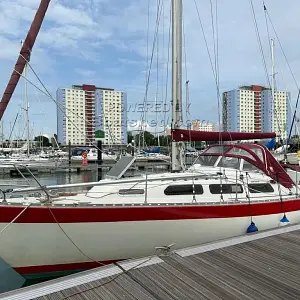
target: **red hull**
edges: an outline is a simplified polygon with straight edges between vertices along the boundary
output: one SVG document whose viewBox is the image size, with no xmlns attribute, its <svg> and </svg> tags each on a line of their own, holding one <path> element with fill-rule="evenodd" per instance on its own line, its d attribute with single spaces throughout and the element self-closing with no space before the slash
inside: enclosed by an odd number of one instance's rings
<svg viewBox="0 0 300 300">
<path fill-rule="evenodd" d="M 97 207 L 35 207 L 33 206 L 24 211 L 22 215 L 13 223 L 26 224 L 32 224 L 36 223 L 51 224 L 58 222 L 63 224 L 78 223 L 124 222 L 143 221 L 204 219 L 233 218 L 269 215 L 300 211 L 300 199 L 274 202 L 254 203 L 250 204 L 245 203 L 239 204 L 192 205 L 148 206 Z M 92 262 L 72 263 L 44 265 L 34 265 L 14 268 L 17 272 L 27 278 L 32 278 L 52 276 L 53 273 L 59 273 L 64 274 L 98 267 L 102 264 L 107 264 L 116 262 L 118 260 L 108 260 L 110 261 Z M 0 223 L 10 223 L 24 208 L 24 206 L 16 206 L 0 206 Z M 54 220 L 53 215 L 55 216 L 56 220 Z"/>
<path fill-rule="evenodd" d="M 60 223 L 79 223 L 102 222 L 142 221 L 165 220 L 205 219 L 212 218 L 225 218 L 240 217 L 266 215 L 300 210 L 300 203 L 299 199 L 291 200 L 257 203 L 245 204 L 228 204 L 224 205 L 220 204 L 210 205 L 173 205 L 149 206 L 95 207 L 30 207 L 13 223 L 56 223 L 56 221 Z M 0 206 L 0 223 L 10 223 L 24 208 L 24 206 Z M 56 220 L 52 216 L 51 212 L 55 215 Z"/>
<path fill-rule="evenodd" d="M 68 271 L 72 272 L 82 270 L 86 270 L 117 262 L 117 261 L 121 261 L 121 259 L 119 260 L 113 260 L 97 262 L 93 262 L 73 263 L 63 264 L 45 265 L 33 266 L 19 267 L 15 268 L 15 271 L 19 273 L 21 275 L 26 275 L 41 274 L 57 272 L 68 272 Z"/>
</svg>

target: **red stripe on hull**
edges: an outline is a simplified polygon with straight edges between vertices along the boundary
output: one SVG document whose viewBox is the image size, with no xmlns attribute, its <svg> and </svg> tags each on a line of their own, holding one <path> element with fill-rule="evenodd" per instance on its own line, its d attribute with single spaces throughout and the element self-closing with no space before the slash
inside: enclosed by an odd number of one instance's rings
<svg viewBox="0 0 300 300">
<path fill-rule="evenodd" d="M 71 271 L 80 270 L 86 270 L 98 267 L 105 265 L 114 263 L 121 260 L 109 260 L 107 261 L 101 261 L 100 263 L 94 262 L 72 263 L 67 264 L 45 265 L 34 266 L 18 267 L 14 268 L 16 272 L 17 272 L 21 275 L 34 274 L 44 273 L 59 272 Z"/>
<path fill-rule="evenodd" d="M 252 216 L 276 214 L 277 213 L 296 211 L 300 210 L 300 201 L 296 199 L 294 200 L 286 200 L 282 203 L 280 202 L 269 202 L 249 204 L 211 205 L 161 206 L 133 207 L 51 207 L 52 212 L 59 223 L 78 223 L 101 222 L 143 221 L 160 220 L 200 219 L 215 218 L 224 218 Z M 30 207 L 13 223 L 56 223 L 48 207 Z M 9 206 L 0 206 L 0 223 L 10 223 L 24 208 L 24 206 Z"/>
</svg>

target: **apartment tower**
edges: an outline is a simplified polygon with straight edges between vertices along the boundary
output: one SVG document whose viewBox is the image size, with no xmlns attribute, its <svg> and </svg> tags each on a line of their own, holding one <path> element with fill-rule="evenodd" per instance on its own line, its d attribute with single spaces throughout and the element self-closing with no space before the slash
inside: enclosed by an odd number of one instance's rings
<svg viewBox="0 0 300 300">
<path fill-rule="evenodd" d="M 291 123 L 291 111 L 289 103 L 290 99 L 290 93 L 282 91 L 275 91 L 273 102 L 272 91 L 264 86 L 256 85 L 251 85 L 249 86 L 242 86 L 237 89 L 229 91 L 223 93 L 223 110 L 222 114 L 224 131 L 245 132 L 275 132 L 277 136 L 286 139 Z"/>
<path fill-rule="evenodd" d="M 72 145 L 89 145 L 95 142 L 95 130 L 101 130 L 105 132 L 104 143 L 114 145 L 127 143 L 127 123 L 126 106 L 127 98 L 126 93 L 109 88 L 103 88 L 85 84 L 83 85 L 73 85 L 72 88 L 59 88 L 57 91 L 57 120 L 58 142 L 64 144 L 68 144 L 70 140 Z"/>
</svg>

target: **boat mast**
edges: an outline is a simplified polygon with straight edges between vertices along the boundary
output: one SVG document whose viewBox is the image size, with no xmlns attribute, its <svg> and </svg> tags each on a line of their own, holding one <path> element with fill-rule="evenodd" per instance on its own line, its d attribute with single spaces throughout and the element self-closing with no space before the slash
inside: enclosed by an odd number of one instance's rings
<svg viewBox="0 0 300 300">
<path fill-rule="evenodd" d="M 160 138 L 158 130 L 158 118 L 157 113 L 158 115 L 157 108 L 157 96 L 155 96 L 155 114 L 156 118 L 155 127 L 155 138 L 157 138 L 157 146 L 160 146 Z"/>
<path fill-rule="evenodd" d="M 30 140 L 29 135 L 30 137 L 29 126 L 29 105 L 27 91 L 27 77 L 26 79 L 27 73 L 27 62 L 24 67 L 23 75 L 24 77 L 24 91 L 25 109 L 24 107 L 25 113 L 26 124 L 27 146 L 27 155 L 29 158 L 30 154 Z"/>
<path fill-rule="evenodd" d="M 186 87 L 185 85 L 186 91 L 186 115 L 187 129 L 190 130 L 191 130 L 190 112 L 189 107 L 190 107 L 189 98 L 189 80 L 186 81 Z M 190 143 L 189 141 L 188 146 L 191 146 L 191 142 Z"/>
<path fill-rule="evenodd" d="M 4 126 L 3 128 L 4 124 L 2 119 L 1 124 L 1 146 L 3 151 L 4 145 Z"/>
<path fill-rule="evenodd" d="M 275 127 L 276 111 L 275 94 L 275 68 L 274 51 L 274 41 L 275 40 L 271 39 L 271 53 L 272 71 L 272 80 L 271 84 L 272 92 L 272 105 L 273 103 L 272 111 L 273 117 L 270 119 L 272 119 L 272 123 L 271 130 L 275 132 Z"/>
<path fill-rule="evenodd" d="M 182 121 L 182 0 L 172 0 L 172 130 L 179 129 Z M 172 172 L 181 171 L 181 165 L 179 143 L 172 141 Z"/>
</svg>

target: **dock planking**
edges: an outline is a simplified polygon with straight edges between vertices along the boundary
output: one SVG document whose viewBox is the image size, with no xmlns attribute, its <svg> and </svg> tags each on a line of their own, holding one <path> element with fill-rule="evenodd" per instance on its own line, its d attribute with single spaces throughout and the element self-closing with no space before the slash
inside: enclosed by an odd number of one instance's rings
<svg viewBox="0 0 300 300">
<path fill-rule="evenodd" d="M 284 227 L 217 242 L 174 251 L 166 255 L 126 261 L 46 282 L 0 295 L 0 299 L 22 299 L 57 300 L 68 299 L 72 300 L 83 299 L 89 300 L 94 299 L 112 300 L 116 299 L 159 299 L 163 300 L 174 299 L 207 299 L 211 300 L 232 299 L 248 299 L 277 300 L 300 299 L 300 225 L 289 225 Z"/>
</svg>

